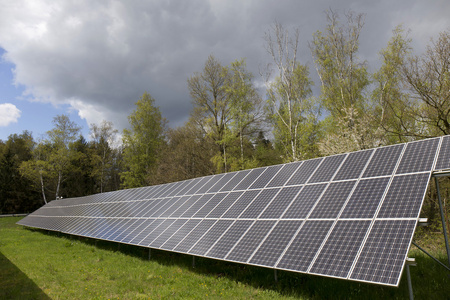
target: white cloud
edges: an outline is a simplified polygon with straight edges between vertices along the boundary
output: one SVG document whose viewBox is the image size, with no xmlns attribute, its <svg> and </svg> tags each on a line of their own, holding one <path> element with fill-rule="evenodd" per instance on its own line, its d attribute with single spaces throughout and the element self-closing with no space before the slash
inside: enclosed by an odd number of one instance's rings
<svg viewBox="0 0 450 300">
<path fill-rule="evenodd" d="M 4 104 L 0 104 L 0 127 L 5 127 L 11 124 L 12 123 L 17 123 L 17 122 L 21 115 L 21 111 L 13 104 L 9 103 L 2 103 Z"/>
</svg>

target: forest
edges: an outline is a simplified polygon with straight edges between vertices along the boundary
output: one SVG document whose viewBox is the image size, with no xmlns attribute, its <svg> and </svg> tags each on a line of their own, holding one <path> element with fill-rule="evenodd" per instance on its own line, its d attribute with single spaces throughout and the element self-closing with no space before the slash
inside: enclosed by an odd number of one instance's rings
<svg viewBox="0 0 450 300">
<path fill-rule="evenodd" d="M 264 34 L 264 46 L 272 60 L 258 74 L 265 84 L 264 93 L 255 84 L 256 75 L 248 71 L 245 59 L 237 59 L 228 66 L 212 55 L 187 80 L 192 106 L 189 120 L 181 127 L 171 128 L 149 92 L 144 92 L 135 104 L 134 110 L 128 117 L 129 127 L 119 133 L 111 121 L 105 120 L 99 124 L 91 124 L 89 137 L 82 137 L 80 128 L 65 115 L 58 115 L 53 120 L 53 128 L 42 138 L 36 139 L 30 131 L 10 135 L 6 141 L 0 141 L 0 214 L 29 213 L 52 200 L 182 180 L 214 174 L 289 162 L 450 134 L 450 29 L 431 38 L 424 53 L 415 53 L 407 30 L 401 26 L 395 28 L 389 41 L 379 53 L 379 66 L 373 73 L 367 62 L 359 57 L 359 38 L 364 25 L 364 15 L 351 12 L 342 15 L 328 10 L 325 30 L 315 32 L 308 44 L 314 63 L 311 67 L 298 60 L 299 29 L 287 29 L 277 22 Z M 431 187 L 424 206 L 428 218 L 437 219 L 435 188 Z M 449 180 L 444 177 L 442 192 L 447 200 Z M 311 73 L 317 72 L 319 86 L 314 86 Z M 313 88 L 320 91 L 319 95 L 313 95 Z"/>
</svg>

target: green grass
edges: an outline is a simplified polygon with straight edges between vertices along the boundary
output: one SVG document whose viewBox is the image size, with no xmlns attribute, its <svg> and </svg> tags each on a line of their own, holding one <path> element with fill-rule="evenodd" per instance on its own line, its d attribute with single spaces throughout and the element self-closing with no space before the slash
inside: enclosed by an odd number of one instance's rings
<svg viewBox="0 0 450 300">
<path fill-rule="evenodd" d="M 282 271 L 278 271 L 278 282 L 274 282 L 274 270 L 202 258 L 196 258 L 196 267 L 192 268 L 192 256 L 162 251 L 152 250 L 152 259 L 148 261 L 148 249 L 126 245 L 120 245 L 104 241 L 98 241 L 96 246 L 94 240 L 74 237 L 40 230 L 27 229 L 14 224 L 21 218 L 0 218 L 0 299 L 203 299 L 207 298 L 246 299 L 408 299 L 406 276 L 403 276 L 399 288 L 382 286 Z M 419 299 L 450 299 L 450 279 L 446 271 L 425 255 L 417 250 L 413 250 L 409 257 L 415 257 L 419 266 L 411 268 L 411 272 L 415 297 Z M 439 234 L 429 239 L 433 247 L 427 247 L 428 243 L 425 239 L 419 242 L 445 263 L 446 259 L 445 249 Z"/>
</svg>

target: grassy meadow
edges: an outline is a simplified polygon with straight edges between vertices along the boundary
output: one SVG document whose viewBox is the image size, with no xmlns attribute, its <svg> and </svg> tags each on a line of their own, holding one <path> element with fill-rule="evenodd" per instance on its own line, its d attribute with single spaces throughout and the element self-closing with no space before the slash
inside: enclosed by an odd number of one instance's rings
<svg viewBox="0 0 450 300">
<path fill-rule="evenodd" d="M 193 269 L 191 256 L 156 250 L 152 250 L 152 258 L 148 260 L 148 249 L 103 241 L 81 238 L 39 230 L 28 229 L 15 224 L 21 218 L 15 217 L 0 218 L 0 299 L 220 299 L 404 299 L 409 299 L 405 273 L 398 288 L 382 286 L 282 271 L 278 271 L 278 283 L 274 279 L 274 271 L 270 269 L 237 264 L 197 257 Z M 409 256 L 416 258 L 418 267 L 411 267 L 413 287 L 416 299 L 450 299 L 450 274 L 426 255 L 416 249 L 412 249 Z M 447 261 L 442 234 L 436 232 L 435 236 L 423 238 L 417 241 L 443 262 Z"/>
</svg>

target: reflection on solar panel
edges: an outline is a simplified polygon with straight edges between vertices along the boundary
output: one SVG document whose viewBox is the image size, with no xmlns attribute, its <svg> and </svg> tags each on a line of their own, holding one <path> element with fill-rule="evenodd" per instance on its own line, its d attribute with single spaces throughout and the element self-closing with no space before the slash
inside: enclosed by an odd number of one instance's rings
<svg viewBox="0 0 450 300">
<path fill-rule="evenodd" d="M 286 164 L 193 179 L 180 182 L 53 201 L 18 222 L 22 225 L 117 242 L 272 268 L 394 286 L 398 286 L 431 174 L 436 170 L 450 169 L 450 136 L 437 138 Z"/>
</svg>

